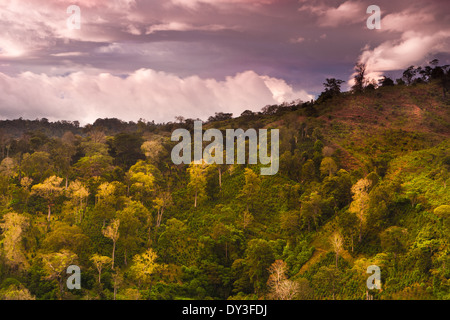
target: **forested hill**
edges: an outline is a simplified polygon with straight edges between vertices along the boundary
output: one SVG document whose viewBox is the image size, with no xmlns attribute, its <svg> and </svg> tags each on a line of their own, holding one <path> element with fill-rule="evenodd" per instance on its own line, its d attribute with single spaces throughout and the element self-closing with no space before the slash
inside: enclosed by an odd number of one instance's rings
<svg viewBox="0 0 450 320">
<path fill-rule="evenodd" d="M 193 129 L 193 119 L 177 119 L 176 123 L 156 124 L 142 120 L 136 123 L 128 123 L 115 119 L 104 119 L 83 128 L 77 123 L 51 123 L 44 119 L 35 121 L 19 120 L 1 122 L 0 207 L 0 298 L 49 299 L 450 299 L 450 191 L 450 99 L 439 81 L 418 82 L 389 84 L 346 93 L 328 88 L 316 101 L 264 107 L 261 112 L 246 111 L 237 118 L 223 112 L 211 117 L 202 129 L 271 128 L 280 130 L 280 170 L 275 176 L 260 176 L 258 165 L 174 165 L 169 156 L 175 143 L 169 140 L 173 130 L 180 127 Z M 367 269 L 371 264 L 381 267 L 382 290 L 366 289 Z M 76 264 L 81 268 L 81 290 L 66 288 L 67 266 Z"/>
</svg>

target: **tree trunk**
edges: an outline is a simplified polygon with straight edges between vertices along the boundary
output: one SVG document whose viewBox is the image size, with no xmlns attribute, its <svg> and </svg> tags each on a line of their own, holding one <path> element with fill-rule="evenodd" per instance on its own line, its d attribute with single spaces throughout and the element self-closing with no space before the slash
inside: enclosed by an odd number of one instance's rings
<svg viewBox="0 0 450 320">
<path fill-rule="evenodd" d="M 51 206 L 49 203 L 48 208 L 48 217 L 47 218 L 50 223 L 51 211 Z"/>
<path fill-rule="evenodd" d="M 220 189 L 222 192 L 222 188 L 221 173 L 221 169 L 219 165 L 219 183 Z"/>
<path fill-rule="evenodd" d="M 362 240 L 362 221 L 360 221 L 359 236 L 359 242 L 363 241 Z"/>
<path fill-rule="evenodd" d="M 112 268 L 114 271 L 114 263 L 115 251 L 115 247 L 116 243 L 114 240 L 113 245 L 112 260 Z"/>
<path fill-rule="evenodd" d="M 197 190 L 195 193 L 195 199 L 194 206 L 196 209 L 197 205 Z"/>
</svg>

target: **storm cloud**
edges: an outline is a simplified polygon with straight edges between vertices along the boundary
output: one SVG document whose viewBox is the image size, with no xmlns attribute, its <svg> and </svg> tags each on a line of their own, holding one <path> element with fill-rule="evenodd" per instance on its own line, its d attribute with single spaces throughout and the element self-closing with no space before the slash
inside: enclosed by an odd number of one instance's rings
<svg viewBox="0 0 450 320">
<path fill-rule="evenodd" d="M 366 63 L 369 77 L 376 79 L 384 74 L 393 74 L 413 64 L 420 65 L 438 57 L 442 64 L 450 64 L 450 5 L 445 0 L 380 1 L 376 3 L 382 10 L 381 30 L 370 30 L 366 28 L 367 8 L 373 2 L 354 0 L 341 1 L 255 0 L 113 0 L 109 1 L 97 0 L 14 0 L 0 2 L 0 118 L 30 118 L 45 117 L 50 119 L 79 120 L 83 123 L 91 122 L 100 117 L 116 117 L 126 120 L 148 119 L 159 122 L 172 121 L 176 115 L 205 119 L 216 112 L 231 112 L 236 116 L 246 109 L 259 110 L 265 105 L 298 99 L 309 100 L 321 92 L 325 78 L 336 77 L 347 81 L 346 86 L 350 86 L 354 63 L 358 61 Z M 69 5 L 78 5 L 81 10 L 81 30 L 69 30 L 66 23 L 69 16 L 66 10 Z"/>
</svg>

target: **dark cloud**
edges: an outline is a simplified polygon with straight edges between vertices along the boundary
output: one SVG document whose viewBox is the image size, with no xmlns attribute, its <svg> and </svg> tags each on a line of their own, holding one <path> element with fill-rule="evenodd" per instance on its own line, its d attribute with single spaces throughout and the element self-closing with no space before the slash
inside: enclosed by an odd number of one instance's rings
<svg viewBox="0 0 450 320">
<path fill-rule="evenodd" d="M 393 73 L 412 64 L 422 64 L 437 55 L 445 63 L 449 63 L 450 13 L 448 1 L 435 0 L 391 1 L 383 0 L 376 3 L 382 10 L 382 30 L 369 30 L 366 26 L 366 8 L 373 2 L 354 0 L 343 1 L 253 0 L 157 0 L 153 1 L 133 0 L 92 1 L 88 0 L 74 1 L 80 6 L 82 18 L 81 30 L 68 30 L 66 24 L 66 8 L 73 2 L 64 0 L 36 1 L 17 0 L 0 4 L 0 89 L 2 96 L 1 117 L 16 117 L 79 118 L 88 121 L 98 116 L 129 116 L 166 121 L 173 120 L 173 113 L 184 111 L 186 116 L 205 116 L 221 107 L 231 109 L 237 114 L 249 105 L 255 108 L 284 99 L 307 98 L 320 92 L 325 78 L 334 77 L 349 81 L 355 61 L 367 62 L 370 77 L 376 78 L 385 73 Z M 108 97 L 118 79 L 124 79 L 125 92 L 112 103 Z M 164 83 L 168 86 L 162 91 L 168 98 L 149 96 L 154 94 L 158 83 Z M 134 112 L 122 113 L 120 105 L 139 104 Z M 135 80 L 141 69 L 145 70 L 145 83 Z M 93 105 L 92 99 L 98 99 L 92 108 L 74 108 L 75 104 Z M 152 113 L 144 108 L 143 99 L 153 104 Z M 209 108 L 200 101 L 209 99 L 209 105 L 216 99 L 215 108 Z M 59 105 L 73 109 L 60 111 L 56 106 L 60 99 L 65 101 Z M 82 90 L 83 98 L 69 91 Z M 242 79 L 248 79 L 249 84 L 241 83 Z M 64 92 L 64 99 L 60 98 L 60 92 Z M 91 89 L 86 81 L 92 81 Z M 32 97 L 33 91 L 40 97 Z M 186 83 L 193 87 L 187 90 Z M 31 97 L 21 97 L 25 93 Z"/>
</svg>

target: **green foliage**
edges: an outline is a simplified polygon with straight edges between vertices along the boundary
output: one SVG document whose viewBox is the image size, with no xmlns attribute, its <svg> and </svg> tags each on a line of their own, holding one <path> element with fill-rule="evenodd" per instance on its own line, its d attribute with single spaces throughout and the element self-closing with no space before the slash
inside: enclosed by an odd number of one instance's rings
<svg viewBox="0 0 450 320">
<path fill-rule="evenodd" d="M 372 91 L 359 87 L 356 94 L 340 93 L 339 80 L 327 79 L 325 92 L 319 101 L 266 107 L 262 113 L 244 112 L 242 116 L 234 119 L 223 113 L 205 126 L 220 128 L 280 128 L 280 172 L 274 176 L 259 176 L 259 165 L 173 165 L 170 159 L 170 133 L 177 128 L 193 128 L 191 119 L 169 124 L 125 123 L 117 119 L 100 119 L 93 125 L 64 132 L 62 124 L 51 131 L 47 122 L 14 121 L 18 127 L 47 127 L 46 132 L 29 132 L 11 142 L 8 156 L 2 155 L 0 166 L 0 298 L 53 299 L 256 299 L 273 297 L 273 286 L 268 285 L 269 268 L 277 261 L 297 299 L 449 299 L 450 181 L 449 130 L 448 103 L 437 80 L 443 75 L 431 68 L 404 80 L 412 85 L 394 85 L 385 79 L 380 88 Z M 64 286 L 67 275 L 64 270 L 70 262 L 82 268 L 82 290 L 69 292 Z M 379 265 L 382 271 L 382 291 L 366 289 L 368 265 Z M 337 233 L 343 238 L 334 244 L 329 239 Z M 423 78 L 420 84 L 416 80 L 419 75 Z"/>
</svg>

